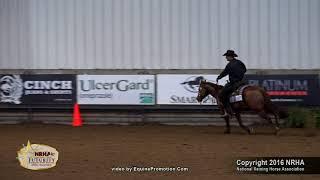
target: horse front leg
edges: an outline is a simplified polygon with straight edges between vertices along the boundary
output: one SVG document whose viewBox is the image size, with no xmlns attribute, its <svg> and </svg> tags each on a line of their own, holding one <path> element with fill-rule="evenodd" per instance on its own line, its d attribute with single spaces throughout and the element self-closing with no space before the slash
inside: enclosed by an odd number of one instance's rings
<svg viewBox="0 0 320 180">
<path fill-rule="evenodd" d="M 226 123 L 226 127 L 224 133 L 226 134 L 230 134 L 230 118 L 229 116 L 225 116 L 223 117 Z M 217 104 L 219 108 L 221 115 L 223 115 L 227 112 L 226 111 L 224 107 L 220 101 L 218 97 L 215 97 L 217 101 Z"/>
<path fill-rule="evenodd" d="M 230 134 L 230 120 L 229 116 L 225 116 L 227 117 L 224 117 L 226 124 L 226 128 L 224 132 L 226 134 Z"/>
<path fill-rule="evenodd" d="M 226 111 L 223 105 L 220 101 L 217 101 L 217 104 L 220 111 L 220 114 L 223 115 L 227 112 Z"/>
</svg>

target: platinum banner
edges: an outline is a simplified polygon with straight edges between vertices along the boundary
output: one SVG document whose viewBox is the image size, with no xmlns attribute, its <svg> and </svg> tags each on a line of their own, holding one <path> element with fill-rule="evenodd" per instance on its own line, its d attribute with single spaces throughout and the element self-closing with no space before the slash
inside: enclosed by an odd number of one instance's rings
<svg viewBox="0 0 320 180">
<path fill-rule="evenodd" d="M 298 105 L 320 105 L 320 102 L 318 97 L 320 92 L 318 75 L 246 75 L 245 77 L 248 83 L 254 85 L 258 85 L 266 89 L 268 94 L 271 96 L 271 100 L 278 103 L 285 104 L 289 105 L 289 104 L 293 105 L 297 104 Z"/>
<path fill-rule="evenodd" d="M 76 81 L 75 75 L 66 75 L 44 74 L 40 74 L 38 75 L 0 75 L 0 103 L 11 104 L 72 104 L 75 102 L 76 92 Z"/>
<path fill-rule="evenodd" d="M 111 105 L 155 105 L 155 79 L 154 75 L 77 75 L 77 93 L 78 91 L 77 99 L 79 104 Z"/>
</svg>

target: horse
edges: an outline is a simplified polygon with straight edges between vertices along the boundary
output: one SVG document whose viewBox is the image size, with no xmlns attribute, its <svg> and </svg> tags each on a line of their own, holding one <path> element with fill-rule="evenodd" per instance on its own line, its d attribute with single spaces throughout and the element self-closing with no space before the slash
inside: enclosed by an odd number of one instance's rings
<svg viewBox="0 0 320 180">
<path fill-rule="evenodd" d="M 276 135 L 280 129 L 279 123 L 279 119 L 283 119 L 288 117 L 288 113 L 271 102 L 271 98 L 264 89 L 258 86 L 252 86 L 254 85 L 246 87 L 243 91 L 242 96 L 243 101 L 232 103 L 231 106 L 238 122 L 241 128 L 243 128 L 250 135 L 252 130 L 251 130 L 246 126 L 242 123 L 240 112 L 250 110 L 256 112 L 259 116 L 267 121 L 274 126 Z M 224 110 L 222 103 L 219 100 L 218 96 L 224 86 L 222 86 L 211 82 L 201 81 L 199 87 L 197 98 L 196 98 L 198 102 L 202 102 L 202 100 L 210 94 L 213 97 L 217 100 L 218 106 L 223 114 Z M 229 134 L 230 132 L 230 116 L 224 117 L 226 124 L 226 128 L 224 133 Z M 273 123 L 269 114 L 273 115 L 275 119 L 275 124 Z"/>
</svg>

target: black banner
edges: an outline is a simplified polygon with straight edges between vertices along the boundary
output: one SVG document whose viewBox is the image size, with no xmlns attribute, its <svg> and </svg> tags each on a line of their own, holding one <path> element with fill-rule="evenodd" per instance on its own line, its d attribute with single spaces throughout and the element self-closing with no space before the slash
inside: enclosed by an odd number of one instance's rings
<svg viewBox="0 0 320 180">
<path fill-rule="evenodd" d="M 319 93 L 320 95 L 319 80 L 318 75 L 246 75 L 245 80 L 250 84 L 254 85 L 258 85 L 266 89 L 268 93 L 271 97 L 273 102 L 285 104 L 310 105 L 320 105 L 320 100 L 318 99 Z"/>
<path fill-rule="evenodd" d="M 234 160 L 235 172 L 239 173 L 252 174 L 320 174 L 320 157 L 250 157 L 246 158 L 241 158 Z"/>
<path fill-rule="evenodd" d="M 0 103 L 17 104 L 73 104 L 76 100 L 76 75 L 66 75 L 44 74 L 39 75 L 0 75 Z"/>
</svg>

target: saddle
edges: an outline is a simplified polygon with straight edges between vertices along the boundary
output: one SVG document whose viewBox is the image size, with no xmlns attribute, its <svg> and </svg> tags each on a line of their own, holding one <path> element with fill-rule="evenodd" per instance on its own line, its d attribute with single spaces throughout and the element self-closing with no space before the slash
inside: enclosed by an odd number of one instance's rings
<svg viewBox="0 0 320 180">
<path fill-rule="evenodd" d="M 245 88 L 252 86 L 252 85 L 247 84 L 243 84 L 241 85 L 230 95 L 229 99 L 230 103 L 240 102 L 244 100 L 243 99 L 242 94 Z"/>
</svg>

